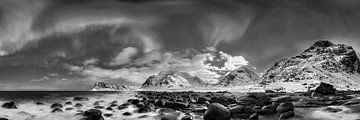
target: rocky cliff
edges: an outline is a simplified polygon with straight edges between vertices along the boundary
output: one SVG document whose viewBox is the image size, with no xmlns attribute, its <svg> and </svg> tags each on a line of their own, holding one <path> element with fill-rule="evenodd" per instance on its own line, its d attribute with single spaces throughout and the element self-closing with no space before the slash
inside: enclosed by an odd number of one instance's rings
<svg viewBox="0 0 360 120">
<path fill-rule="evenodd" d="M 331 42 L 327 41 L 317 41 L 310 47 L 303 52 L 295 56 L 287 58 L 282 59 L 276 62 L 271 68 L 267 70 L 263 76 L 264 83 L 285 82 L 298 83 L 303 83 L 320 82 L 320 81 L 332 84 L 338 87 L 343 88 L 356 88 L 359 82 L 360 64 L 359 60 L 354 49 L 350 46 L 342 44 L 335 44 Z"/>
</svg>

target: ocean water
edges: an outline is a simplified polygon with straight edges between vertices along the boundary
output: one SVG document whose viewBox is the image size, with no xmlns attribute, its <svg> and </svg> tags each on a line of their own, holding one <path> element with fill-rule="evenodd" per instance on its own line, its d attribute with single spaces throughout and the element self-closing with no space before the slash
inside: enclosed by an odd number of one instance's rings
<svg viewBox="0 0 360 120">
<path fill-rule="evenodd" d="M 65 91 L 53 91 L 49 92 L 37 91 L 32 91 L 28 92 L 24 91 L 20 92 L 16 91 L 8 91 L 4 92 L 0 92 L 0 106 L 6 102 L 11 101 L 15 101 L 17 109 L 7 109 L 0 107 L 0 117 L 7 118 L 11 120 L 79 120 L 84 117 L 80 115 L 74 115 L 80 110 L 86 110 L 96 107 L 93 105 L 96 101 L 100 101 L 100 105 L 107 107 L 113 101 L 118 101 L 119 105 L 126 102 L 130 98 L 134 98 L 135 92 L 114 92 L 110 91 L 106 92 L 89 92 L 85 91 L 83 92 L 75 91 L 77 92 Z M 105 117 L 106 120 L 137 120 L 139 116 L 146 115 L 150 117 L 143 119 L 154 119 L 150 118 L 156 114 L 154 113 L 135 114 L 131 116 L 123 116 L 122 113 L 127 112 L 132 112 L 136 109 L 130 106 L 129 108 L 122 110 L 118 110 L 115 106 L 113 111 L 102 109 L 99 109 L 104 113 L 110 113 L 114 115 L 110 117 Z M 54 103 L 59 103 L 65 106 L 61 109 L 65 112 L 59 113 L 51 113 L 52 109 L 49 107 Z M 90 99 L 87 101 L 73 101 L 73 97 L 87 97 Z M 83 107 L 77 108 L 72 106 L 77 103 L 83 104 Z M 64 102 L 72 101 L 72 105 L 64 105 Z M 36 105 L 35 102 L 42 102 L 46 105 Z M 72 110 L 65 110 L 65 108 L 75 108 Z"/>
</svg>

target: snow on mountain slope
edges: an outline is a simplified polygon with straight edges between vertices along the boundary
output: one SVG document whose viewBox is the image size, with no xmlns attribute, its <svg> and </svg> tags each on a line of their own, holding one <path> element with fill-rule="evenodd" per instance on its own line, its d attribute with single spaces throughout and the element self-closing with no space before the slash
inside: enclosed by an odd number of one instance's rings
<svg viewBox="0 0 360 120">
<path fill-rule="evenodd" d="M 320 82 L 320 81 L 325 82 L 332 84 L 336 87 L 342 89 L 357 89 L 359 85 L 360 81 L 360 63 L 355 51 L 352 47 L 342 44 L 335 44 L 328 41 L 316 41 L 311 47 L 307 49 L 302 53 L 298 55 L 291 57 L 282 59 L 274 64 L 271 68 L 267 70 L 263 76 L 264 81 L 269 87 L 274 85 L 280 86 L 286 89 L 287 84 L 293 84 L 287 89 L 298 89 L 303 88 L 311 83 L 316 84 Z M 297 88 L 294 84 L 300 85 Z"/>
<path fill-rule="evenodd" d="M 172 89 L 184 88 L 197 87 L 205 86 L 207 84 L 197 77 L 194 77 L 189 74 L 184 72 L 172 71 L 161 71 L 158 75 L 154 75 L 149 77 L 142 86 L 142 88 L 148 88 L 159 89 L 163 88 Z"/>
<path fill-rule="evenodd" d="M 133 90 L 136 88 L 132 86 L 124 85 L 112 84 L 104 82 L 97 82 L 99 83 L 95 83 L 95 84 L 91 91 L 122 91 L 129 90 Z"/>
<path fill-rule="evenodd" d="M 221 78 L 217 86 L 223 87 L 227 87 L 240 86 L 252 84 L 256 84 L 260 82 L 261 82 L 261 78 L 254 72 L 249 68 L 245 67 L 240 67 L 236 69 L 232 71 L 231 71 Z"/>
</svg>

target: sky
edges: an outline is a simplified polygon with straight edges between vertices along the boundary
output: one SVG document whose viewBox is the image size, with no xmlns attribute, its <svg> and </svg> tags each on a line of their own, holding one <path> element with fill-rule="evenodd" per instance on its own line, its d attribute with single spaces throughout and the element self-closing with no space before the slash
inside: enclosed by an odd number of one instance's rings
<svg viewBox="0 0 360 120">
<path fill-rule="evenodd" d="M 360 51 L 360 22 L 360 1 L 356 0 L 1 0 L 0 8 L 0 90 L 88 90 L 95 82 L 102 81 L 114 83 L 133 85 L 140 85 L 149 76 L 165 70 L 175 70 L 188 72 L 209 82 L 215 82 L 217 77 L 227 71 L 243 66 L 251 66 L 259 75 L 280 59 L 298 54 L 318 40 L 328 40 L 353 46 L 355 50 Z"/>
</svg>

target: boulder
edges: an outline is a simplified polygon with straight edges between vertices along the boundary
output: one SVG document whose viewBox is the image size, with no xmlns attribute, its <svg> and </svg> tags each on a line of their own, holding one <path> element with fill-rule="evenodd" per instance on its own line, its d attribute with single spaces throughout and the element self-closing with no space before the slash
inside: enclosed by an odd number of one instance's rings
<svg viewBox="0 0 360 120">
<path fill-rule="evenodd" d="M 333 85 L 327 83 L 321 82 L 319 86 L 316 88 L 314 92 L 317 93 L 319 93 L 323 95 L 335 95 L 336 90 L 333 86 Z"/>
<path fill-rule="evenodd" d="M 7 102 L 2 105 L 3 108 L 12 109 L 17 109 L 17 105 L 16 107 L 15 102 L 11 101 L 12 102 Z"/>
<path fill-rule="evenodd" d="M 35 102 L 36 105 L 44 105 L 44 103 L 42 102 Z"/>
<path fill-rule="evenodd" d="M 294 111 L 294 107 L 292 103 L 288 102 L 284 102 L 286 103 L 281 103 L 276 109 L 277 113 L 284 113 L 290 111 Z"/>
<path fill-rule="evenodd" d="M 210 104 L 208 109 L 205 113 L 204 116 L 204 120 L 229 120 L 230 118 L 230 114 L 231 114 L 229 110 L 228 110 L 222 105 L 218 103 L 214 103 Z"/>
<path fill-rule="evenodd" d="M 103 115 L 91 115 L 93 116 L 89 116 L 85 119 L 88 120 L 106 120 L 101 116 Z"/>
<path fill-rule="evenodd" d="M 85 111 L 83 115 L 86 116 L 91 116 L 98 115 L 102 115 L 102 112 L 100 110 L 96 109 L 90 109 L 86 111 Z"/>
<path fill-rule="evenodd" d="M 263 106 L 261 109 L 261 114 L 266 115 L 272 115 L 276 113 L 276 107 L 275 107 L 272 105 L 265 105 L 267 106 Z"/>
<path fill-rule="evenodd" d="M 82 107 L 83 105 L 79 103 L 77 103 L 73 106 L 76 107 Z"/>
<path fill-rule="evenodd" d="M 58 103 L 55 103 L 51 105 L 50 108 L 53 108 L 51 109 L 56 108 L 63 108 L 63 105 L 62 105 Z"/>
</svg>

